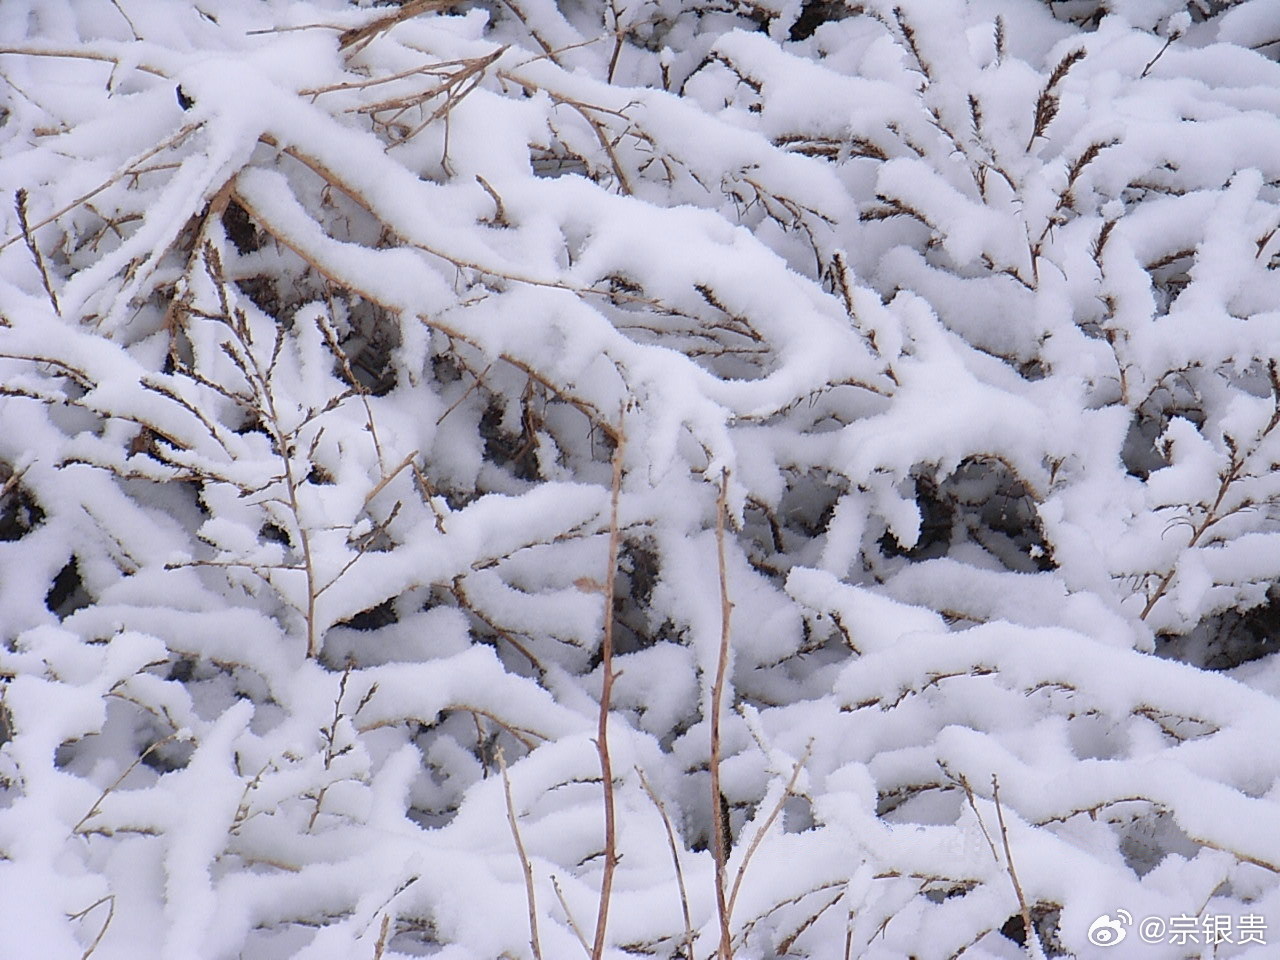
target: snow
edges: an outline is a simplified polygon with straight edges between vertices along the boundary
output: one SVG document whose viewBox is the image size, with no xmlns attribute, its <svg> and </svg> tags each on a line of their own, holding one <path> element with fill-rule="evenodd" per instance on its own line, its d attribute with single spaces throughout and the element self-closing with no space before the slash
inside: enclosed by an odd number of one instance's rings
<svg viewBox="0 0 1280 960">
<path fill-rule="evenodd" d="M 235 0 L 207 5 L 11 0 L 0 17 L 0 241 L 0 955 L 117 958 L 573 957 L 593 942 L 605 862 L 600 699 L 605 688 L 617 859 L 602 957 L 712 957 L 721 938 L 713 834 L 728 829 L 724 892 L 733 957 L 1094 957 L 1099 917 L 1196 917 L 1280 919 L 1280 786 L 1275 625 L 1280 589 L 1277 28 L 1274 4 L 1127 0 L 706 4 L 688 0 L 400 7 L 334 0 Z M 1195 944 L 1206 956 L 1268 956 L 1267 944 Z M 1022 895 L 1042 942 L 1017 944 Z M 1168 939 L 1142 955 L 1183 957 Z"/>
</svg>

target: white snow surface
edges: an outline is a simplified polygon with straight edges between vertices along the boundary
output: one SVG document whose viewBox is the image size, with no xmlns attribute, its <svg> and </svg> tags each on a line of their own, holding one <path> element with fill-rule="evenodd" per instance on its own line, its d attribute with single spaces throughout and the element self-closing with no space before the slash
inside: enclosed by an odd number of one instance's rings
<svg viewBox="0 0 1280 960">
<path fill-rule="evenodd" d="M 5 0 L 0 14 L 0 511 L 0 958 L 110 960 L 763 958 L 1269 957 L 1280 939 L 1280 20 L 1272 0 L 866 0 L 598 0 L 375 4 L 367 0 Z M 606 835 L 599 726 L 608 665 L 607 741 L 616 829 Z M 600 950 L 594 951 L 608 842 L 618 857 Z"/>
</svg>

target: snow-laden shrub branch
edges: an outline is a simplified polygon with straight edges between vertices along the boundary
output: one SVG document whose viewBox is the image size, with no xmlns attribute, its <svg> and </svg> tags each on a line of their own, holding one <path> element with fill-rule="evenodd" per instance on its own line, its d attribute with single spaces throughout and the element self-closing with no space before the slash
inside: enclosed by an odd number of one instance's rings
<svg viewBox="0 0 1280 960">
<path fill-rule="evenodd" d="M 1033 3 L 624 0 L 362 3 L 7 0 L 0 17 L 0 370 L 0 926 L 23 956 L 321 958 L 416 956 L 910 957 L 1092 956 L 1100 916 L 1280 920 L 1274 636 L 1280 593 L 1280 317 L 1276 22 L 1264 0 Z M 1217 956 L 1266 955 L 1237 936 Z M 1171 938 L 1149 955 L 1183 956 Z"/>
</svg>

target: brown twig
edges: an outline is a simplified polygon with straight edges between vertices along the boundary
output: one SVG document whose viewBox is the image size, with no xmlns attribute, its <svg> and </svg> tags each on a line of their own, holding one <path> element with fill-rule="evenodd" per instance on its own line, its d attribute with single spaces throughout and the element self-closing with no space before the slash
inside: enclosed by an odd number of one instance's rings
<svg viewBox="0 0 1280 960">
<path fill-rule="evenodd" d="M 388 941 L 388 937 L 390 930 L 391 915 L 388 913 L 383 916 L 381 924 L 379 936 L 375 944 L 375 949 L 373 960 L 382 960 Z"/>
<path fill-rule="evenodd" d="M 565 898 L 557 877 L 552 875 L 553 888 L 572 930 L 587 956 L 591 957 L 591 949 Z"/>
<path fill-rule="evenodd" d="M 339 49 L 344 50 L 361 47 L 372 41 L 377 35 L 392 28 L 402 22 L 429 11 L 444 9 L 451 5 L 452 0 L 409 0 L 401 6 L 394 8 L 393 12 L 380 17 L 361 27 L 349 29 L 339 36 Z"/>
<path fill-rule="evenodd" d="M 1036 139 L 1042 135 L 1057 114 L 1059 107 L 1059 97 L 1056 91 L 1058 86 L 1074 65 L 1086 56 L 1086 49 L 1079 48 L 1064 55 L 1055 68 L 1038 96 L 1035 108 L 1033 130 L 1024 149 L 1029 152 Z"/>
<path fill-rule="evenodd" d="M 419 451 L 415 450 L 406 456 L 401 463 L 379 481 L 365 497 L 364 504 L 366 508 L 375 497 L 404 470 L 412 465 Z"/>
<path fill-rule="evenodd" d="M 137 28 L 133 21 L 121 5 L 119 0 L 111 0 L 112 5 L 114 6 L 128 25 L 131 33 L 135 41 L 141 41 L 142 37 L 138 33 Z"/>
<path fill-rule="evenodd" d="M 1177 32 L 1170 35 L 1163 46 L 1157 53 L 1144 67 L 1139 77 L 1141 79 L 1147 77 L 1150 71 L 1161 58 L 1174 42 L 1182 36 L 1182 32 Z"/>
<path fill-rule="evenodd" d="M 275 343 L 270 359 L 264 367 L 252 348 L 253 340 L 246 315 L 238 308 L 232 308 L 221 257 L 213 243 L 206 242 L 202 255 L 206 273 L 217 292 L 222 318 L 235 338 L 223 342 L 223 350 L 241 372 L 253 395 L 252 400 L 282 462 L 281 478 L 285 482 L 286 496 L 284 504 L 293 516 L 297 528 L 307 595 L 305 610 L 298 610 L 303 615 L 307 658 L 318 659 L 323 638 L 318 627 L 316 605 L 318 597 L 331 583 L 321 587 L 318 583 L 310 529 L 303 521 L 300 488 L 302 482 L 295 473 L 293 462 L 296 452 L 297 428 L 286 433 L 277 407 L 273 382 L 275 364 L 284 343 L 284 327 L 277 327 Z"/>
<path fill-rule="evenodd" d="M 82 833 L 86 822 L 101 812 L 100 806 L 107 796 L 117 788 L 139 764 L 156 749 L 178 737 L 178 733 L 174 732 L 152 743 L 106 788 L 102 792 L 86 814 L 82 817 L 72 829 L 72 834 Z"/>
<path fill-rule="evenodd" d="M 730 929 L 730 907 L 725 898 L 725 875 L 728 850 L 726 827 L 720 814 L 722 799 L 720 776 L 721 745 L 721 714 L 729 663 L 732 604 L 729 598 L 725 552 L 725 515 L 727 511 L 728 471 L 721 474 L 720 490 L 716 502 L 716 540 L 721 606 L 721 632 L 716 674 L 711 693 L 711 749 L 709 763 L 711 786 L 711 813 L 716 902 L 720 931 L 717 960 L 732 960 L 732 945 Z"/>
<path fill-rule="evenodd" d="M 605 825 L 604 861 L 594 939 L 591 954 L 592 960 L 601 960 L 604 950 L 613 879 L 617 864 L 616 814 L 612 767 L 608 743 L 608 721 L 613 683 L 616 678 L 613 667 L 614 639 L 614 617 L 613 602 L 619 549 L 621 537 L 618 518 L 625 444 L 625 434 L 620 421 L 617 431 L 618 440 L 613 453 L 610 506 L 608 557 L 603 588 L 604 622 L 601 655 L 602 682 L 596 743 L 601 769 Z"/>
<path fill-rule="evenodd" d="M 992 774 L 993 799 L 996 809 L 1005 857 L 1005 865 L 1013 885 L 1020 908 L 1024 925 L 1025 941 L 1033 956 L 1043 957 L 1044 952 L 1038 933 L 1033 924 L 1022 886 L 1016 872 L 1009 839 L 999 795 L 999 787 L 997 775 Z"/>
<path fill-rule="evenodd" d="M 530 932 L 530 944 L 535 960 L 542 960 L 542 956 L 537 921 L 537 911 L 533 869 L 520 834 L 503 748 L 499 745 L 496 754 L 502 779 L 508 820 L 524 876 L 525 882 Z"/>
<path fill-rule="evenodd" d="M 348 662 L 342 674 L 334 704 L 333 714 L 329 725 L 320 730 L 325 739 L 325 748 L 323 758 L 324 770 L 329 770 L 334 760 L 348 748 L 336 748 L 338 722 L 345 716 L 340 710 L 352 669 L 352 664 Z M 314 798 L 314 806 L 307 824 L 307 831 L 310 832 L 314 827 L 322 808 L 330 784 L 324 784 Z M 372 687 L 362 700 L 360 706 L 364 705 L 372 694 Z"/>
<path fill-rule="evenodd" d="M 504 203 L 500 196 L 488 181 L 481 174 L 476 174 L 475 179 L 495 203 L 495 214 L 487 221 L 495 226 L 504 227 L 511 226 L 506 214 Z"/>
<path fill-rule="evenodd" d="M 106 903 L 108 907 L 108 912 L 103 924 L 92 942 L 82 955 L 80 960 L 87 960 L 95 951 L 101 942 L 114 917 L 115 899 L 115 894 L 108 894 L 76 914 L 71 914 L 68 918 L 72 920 L 82 919 L 99 906 Z"/>
<path fill-rule="evenodd" d="M 52 285 L 45 260 L 37 244 L 32 230 L 28 222 L 26 206 L 27 196 L 26 189 L 18 189 L 15 194 L 15 207 L 21 230 L 22 235 L 37 267 L 44 288 L 55 314 L 60 317 L 61 311 L 57 297 Z"/>
<path fill-rule="evenodd" d="M 779 956 L 789 956 L 796 941 L 810 928 L 832 907 L 845 897 L 847 889 L 841 891 L 815 912 L 804 920 L 795 930 L 778 943 L 777 950 Z"/>
<path fill-rule="evenodd" d="M 689 903 L 673 825 L 666 808 L 641 770 L 637 766 L 636 770 L 643 788 L 657 809 L 664 825 L 673 862 L 679 893 L 685 931 L 683 939 L 684 955 L 685 960 L 693 960 L 693 944 L 695 936 L 692 925 Z"/>
<path fill-rule="evenodd" d="M 625 40 L 626 32 L 622 26 L 616 0 L 610 0 L 610 10 L 612 14 L 614 23 L 614 47 L 610 58 L 606 76 L 606 83 L 613 84 L 616 71 Z"/>
<path fill-rule="evenodd" d="M 758 848 L 783 809 L 787 800 L 792 794 L 800 773 L 812 750 L 812 741 L 810 741 L 802 757 L 796 761 L 789 779 L 781 795 L 771 811 L 765 822 L 752 838 L 737 872 L 727 906 L 727 912 L 731 918 L 742 883 L 749 865 Z"/>
<path fill-rule="evenodd" d="M 53 213 L 29 226 L 33 232 L 52 222 L 103 191 L 119 180 L 135 172 L 134 167 L 162 151 L 178 144 L 191 133 L 203 126 L 203 122 L 186 125 L 170 137 L 143 153 L 91 190 L 79 196 Z M 1 251 L 24 237 L 22 233 L 0 242 Z M 0 49 L 0 53 L 21 51 Z"/>
<path fill-rule="evenodd" d="M 87 60 L 115 64 L 116 68 L 120 66 L 120 56 L 85 47 L 71 48 L 28 46 L 10 46 L 0 47 L 0 55 L 14 55 Z M 132 69 L 166 79 L 168 74 L 159 69 L 143 63 L 130 64 Z M 129 45 L 120 43 L 121 48 Z"/>
</svg>

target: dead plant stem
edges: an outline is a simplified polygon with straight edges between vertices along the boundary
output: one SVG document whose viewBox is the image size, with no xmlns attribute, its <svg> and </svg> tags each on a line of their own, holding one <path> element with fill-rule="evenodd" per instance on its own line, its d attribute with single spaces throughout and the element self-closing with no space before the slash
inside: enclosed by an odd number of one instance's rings
<svg viewBox="0 0 1280 960">
<path fill-rule="evenodd" d="M 520 833 L 503 749 L 499 745 L 496 755 L 503 783 L 504 795 L 509 825 L 521 864 L 525 882 L 530 934 L 530 944 L 533 954 L 534 960 L 542 960 L 542 956 L 538 931 L 536 897 L 532 865 L 525 849 Z"/>
<path fill-rule="evenodd" d="M 665 806 L 642 771 L 637 766 L 636 770 L 643 788 L 657 809 L 663 822 L 673 862 L 679 893 L 685 932 L 683 940 L 683 960 L 693 960 L 693 943 L 695 936 L 693 930 L 690 910 L 686 887 L 673 825 Z"/>
<path fill-rule="evenodd" d="M 722 801 L 720 767 L 722 743 L 721 724 L 722 705 L 728 676 L 732 605 L 729 598 L 725 552 L 725 516 L 727 508 L 728 474 L 726 470 L 721 476 L 720 488 L 716 503 L 716 525 L 715 530 L 721 606 L 721 631 L 716 674 L 711 693 L 711 738 L 709 764 L 711 787 L 711 826 L 715 875 L 715 891 L 720 933 L 717 960 L 732 960 L 732 945 L 730 929 L 731 908 L 725 897 L 726 864 L 728 853 L 728 839 L 725 835 L 726 826 L 720 813 Z"/>
<path fill-rule="evenodd" d="M 26 189 L 18 189 L 15 194 L 15 207 L 22 235 L 31 254 L 40 276 L 43 287 L 50 302 L 55 315 L 61 316 L 61 309 L 55 292 L 52 285 L 46 262 L 40 250 L 28 221 L 26 205 L 27 193 Z"/>
<path fill-rule="evenodd" d="M 1032 923 L 1030 912 L 1013 860 L 1012 852 L 999 795 L 998 778 L 993 773 L 992 780 L 993 797 L 1005 855 L 1005 864 L 1015 891 L 1024 925 L 1025 941 L 1028 951 L 1034 956 L 1040 958 L 1044 956 L 1043 948 L 1040 943 L 1038 933 Z"/>
<path fill-rule="evenodd" d="M 616 815 L 612 765 L 608 742 L 608 720 L 615 673 L 613 668 L 614 622 L 613 602 L 620 540 L 619 513 L 625 434 L 620 421 L 617 431 L 618 440 L 613 452 L 610 505 L 608 556 L 603 589 L 604 621 L 601 655 L 602 682 L 596 743 L 601 769 L 605 825 L 604 861 L 594 939 L 591 954 L 592 960 L 601 960 L 604 950 L 613 879 L 618 860 L 616 839 Z"/>
</svg>

